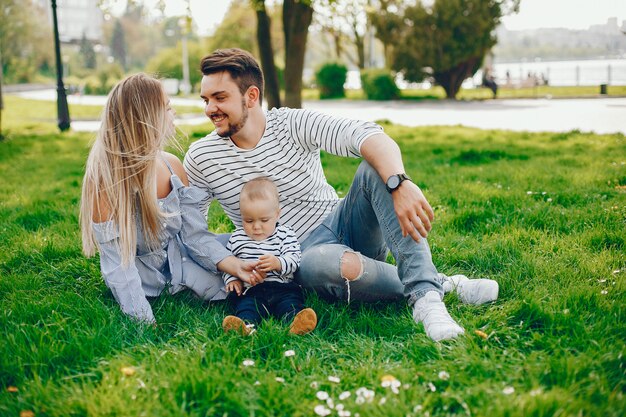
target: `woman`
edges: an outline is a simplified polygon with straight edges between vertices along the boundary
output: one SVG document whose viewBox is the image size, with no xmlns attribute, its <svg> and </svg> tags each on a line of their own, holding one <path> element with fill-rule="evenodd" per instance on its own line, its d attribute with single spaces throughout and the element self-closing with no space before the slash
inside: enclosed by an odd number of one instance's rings
<svg viewBox="0 0 626 417">
<path fill-rule="evenodd" d="M 188 288 L 205 300 L 219 300 L 227 298 L 220 272 L 227 272 L 248 282 L 256 264 L 237 259 L 207 231 L 207 224 L 198 207 L 198 203 L 205 197 L 204 191 L 188 186 L 188 179 L 181 163 L 176 156 L 162 151 L 168 140 L 174 136 L 174 112 L 159 81 L 145 74 L 139 73 L 128 77 L 115 86 L 109 95 L 102 118 L 102 124 L 88 157 L 83 184 L 80 214 L 83 248 L 85 256 L 92 256 L 99 251 L 102 276 L 125 314 L 142 321 L 156 322 L 147 297 L 157 297 L 167 286 L 172 294 Z"/>
</svg>

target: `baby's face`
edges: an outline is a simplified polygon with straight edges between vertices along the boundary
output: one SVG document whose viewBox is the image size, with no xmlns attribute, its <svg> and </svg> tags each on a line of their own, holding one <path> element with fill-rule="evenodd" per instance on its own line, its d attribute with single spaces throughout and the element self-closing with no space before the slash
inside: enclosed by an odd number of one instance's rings
<svg viewBox="0 0 626 417">
<path fill-rule="evenodd" d="M 275 201 L 267 200 L 256 200 L 252 201 L 246 200 L 241 202 L 240 208 L 243 224 L 243 228 L 247 236 L 256 241 L 264 240 L 274 233 L 279 217 L 279 209 Z"/>
</svg>

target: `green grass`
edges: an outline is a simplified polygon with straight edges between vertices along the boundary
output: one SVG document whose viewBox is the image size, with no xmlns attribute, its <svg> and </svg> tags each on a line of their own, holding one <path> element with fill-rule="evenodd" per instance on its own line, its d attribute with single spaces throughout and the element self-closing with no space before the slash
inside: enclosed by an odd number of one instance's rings
<svg viewBox="0 0 626 417">
<path fill-rule="evenodd" d="M 498 98 L 504 99 L 519 98 L 547 98 L 610 97 L 621 97 L 626 96 L 626 86 L 608 86 L 607 91 L 607 96 L 600 96 L 600 86 L 569 86 L 565 87 L 547 86 L 534 87 L 512 88 L 500 87 L 498 91 Z M 445 91 L 441 86 L 436 86 L 425 90 L 419 89 L 409 89 L 401 90 L 401 100 L 410 100 L 445 99 Z M 475 89 L 461 89 L 457 97 L 460 100 L 479 100 L 492 99 L 492 94 L 490 90 L 486 88 L 477 88 Z M 346 99 L 353 100 L 365 100 L 366 98 L 362 90 L 346 90 Z M 319 99 L 319 91 L 316 89 L 303 90 L 303 99 L 310 100 L 315 100 Z"/>
<path fill-rule="evenodd" d="M 410 128 L 386 125 L 385 130 L 401 144 L 408 171 L 428 197 L 438 216 L 429 240 L 440 271 L 495 278 L 500 284 L 500 300 L 480 307 L 462 305 L 454 294 L 445 297 L 451 313 L 466 328 L 466 336 L 440 344 L 428 340 L 404 303 L 364 305 L 329 304 L 309 294 L 308 301 L 320 315 L 320 327 L 311 335 L 291 338 L 282 324 L 269 321 L 250 339 L 221 333 L 220 322 L 229 309 L 222 304 L 206 305 L 188 295 L 164 295 L 152 303 L 159 327 L 146 327 L 125 318 L 101 279 L 97 260 L 81 256 L 77 217 L 80 183 L 91 134 L 56 133 L 53 125 L 14 126 L 0 146 L 0 323 L 0 416 L 15 416 L 27 409 L 39 416 L 313 416 L 317 391 L 323 390 L 353 414 L 364 416 L 623 416 L 626 411 L 626 296 L 626 138 L 622 135 L 597 135 L 579 132 L 531 134 L 449 127 Z M 329 182 L 345 194 L 359 161 L 322 155 Z M 230 225 L 218 207 L 211 208 L 210 228 L 230 231 Z M 381 386 L 381 377 L 390 373 L 403 383 L 398 395 Z M 358 404 L 355 393 L 360 386 L 375 391 L 374 401 Z M 203 135 L 208 125 L 189 130 L 189 142 Z M 288 348 L 296 351 L 293 361 L 283 355 Z M 244 359 L 254 359 L 255 366 L 243 367 Z M 344 390 L 352 393 L 348 399 L 338 400 Z M 478 329 L 489 335 L 485 341 L 476 334 Z M 124 375 L 123 367 L 132 367 L 133 375 Z M 328 376 L 340 377 L 340 383 L 329 382 Z"/>
<path fill-rule="evenodd" d="M 26 130 L 31 130 L 40 131 L 42 127 L 49 128 L 56 126 L 57 112 L 56 102 L 52 101 L 36 100 L 31 100 L 12 95 L 5 95 L 3 98 L 5 102 L 5 109 L 2 114 L 3 120 L 2 130 L 19 130 L 22 134 Z M 97 105 L 82 105 L 68 104 L 68 106 L 71 120 L 94 120 L 99 119 L 103 110 L 103 106 Z M 202 113 L 202 108 L 191 106 L 173 106 L 179 115 L 187 113 Z"/>
</svg>

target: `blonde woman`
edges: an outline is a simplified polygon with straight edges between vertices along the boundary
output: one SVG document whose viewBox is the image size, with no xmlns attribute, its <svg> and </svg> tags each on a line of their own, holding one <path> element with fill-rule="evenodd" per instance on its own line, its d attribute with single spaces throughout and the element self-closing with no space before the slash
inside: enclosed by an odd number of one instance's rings
<svg viewBox="0 0 626 417">
<path fill-rule="evenodd" d="M 174 112 L 159 81 L 143 73 L 127 77 L 114 87 L 108 97 L 102 120 L 102 124 L 88 157 L 83 184 L 80 214 L 83 248 L 85 256 L 92 256 L 99 251 L 101 271 L 104 279 L 124 313 L 138 320 L 154 323 L 155 318 L 147 297 L 157 297 L 167 286 L 172 294 L 188 288 L 206 301 L 226 299 L 221 272 L 232 274 L 247 282 L 256 282 L 263 279 L 254 269 L 257 263 L 238 260 L 207 229 L 206 220 L 198 208 L 199 202 L 206 197 L 201 189 L 189 187 L 186 173 L 177 157 L 162 150 L 174 133 Z"/>
</svg>

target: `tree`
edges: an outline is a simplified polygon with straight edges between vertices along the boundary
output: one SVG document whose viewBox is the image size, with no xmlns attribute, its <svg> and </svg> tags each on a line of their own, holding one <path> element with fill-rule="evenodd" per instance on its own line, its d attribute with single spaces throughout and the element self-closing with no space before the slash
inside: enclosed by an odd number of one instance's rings
<svg viewBox="0 0 626 417">
<path fill-rule="evenodd" d="M 398 44 L 401 30 L 404 24 L 403 20 L 404 4 L 403 0 L 379 0 L 380 7 L 376 9 L 372 8 L 368 9 L 368 18 L 372 25 L 376 30 L 376 38 L 380 40 L 383 45 L 383 49 L 386 67 L 390 69 L 393 59 L 394 45 Z"/>
<path fill-rule="evenodd" d="M 284 105 L 294 108 L 300 108 L 302 104 L 301 95 L 305 53 L 309 27 L 312 21 L 313 11 L 310 0 L 283 0 L 282 17 L 284 41 L 285 69 L 284 73 L 285 91 Z M 264 77 L 272 79 L 273 75 L 268 75 L 266 71 L 272 71 L 272 67 L 276 70 L 274 61 L 267 58 L 270 51 L 276 51 L 273 41 L 271 36 L 256 36 L 259 48 L 262 53 Z M 257 15 L 257 25 L 261 26 L 260 30 L 265 31 L 264 26 L 269 26 L 269 19 L 266 20 L 267 12 L 262 12 L 265 8 L 265 0 L 251 0 L 251 5 L 255 11 L 260 11 Z M 272 96 L 277 95 L 276 91 L 269 91 Z"/>
<path fill-rule="evenodd" d="M 50 75 L 47 71 L 54 67 L 53 60 L 52 27 L 46 16 L 45 8 L 35 3 L 25 6 L 23 1 L 17 0 L 0 0 L 0 49 L 3 55 L 3 66 L 5 81 L 9 83 L 31 82 L 38 72 Z"/>
<path fill-rule="evenodd" d="M 96 55 L 92 43 L 86 38 L 86 34 L 83 32 L 80 44 L 80 53 L 83 60 L 83 64 L 85 68 L 92 69 L 96 69 Z"/>
<path fill-rule="evenodd" d="M 406 8 L 393 56 L 393 69 L 403 72 L 405 80 L 420 81 L 429 74 L 443 87 L 448 98 L 455 98 L 463 81 L 474 74 L 481 66 L 484 56 L 496 43 L 495 29 L 504 13 L 517 10 L 519 0 L 437 0 L 428 8 L 420 3 Z"/>
<path fill-rule="evenodd" d="M 266 8 L 264 1 L 260 0 L 251 0 L 255 10 L 257 18 L 257 30 L 256 34 L 265 82 L 265 95 L 269 108 L 277 108 L 281 107 L 280 89 L 277 69 L 274 60 L 274 51 L 271 34 L 271 20 Z"/>
<path fill-rule="evenodd" d="M 111 39 L 111 53 L 114 59 L 126 70 L 126 54 L 127 48 L 125 39 L 124 30 L 121 23 L 119 19 L 116 19 L 114 26 L 113 33 Z"/>
<path fill-rule="evenodd" d="M 346 58 L 360 69 L 365 69 L 365 37 L 367 26 L 367 0 L 318 0 L 315 4 L 315 22 L 321 32 L 329 35 L 333 39 L 335 59 L 339 60 Z"/>
<path fill-rule="evenodd" d="M 304 67 L 304 60 L 309 26 L 312 22 L 313 12 L 311 5 L 311 0 L 283 0 L 283 29 L 285 40 L 285 104 L 287 107 L 298 108 L 302 108 L 302 79 Z"/>
</svg>

